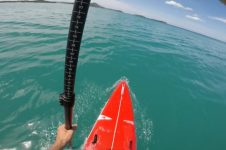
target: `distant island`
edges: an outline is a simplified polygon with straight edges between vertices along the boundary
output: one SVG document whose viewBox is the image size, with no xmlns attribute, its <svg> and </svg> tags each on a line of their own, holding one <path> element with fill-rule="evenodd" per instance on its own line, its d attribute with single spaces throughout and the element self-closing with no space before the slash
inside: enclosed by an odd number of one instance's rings
<svg viewBox="0 0 226 150">
<path fill-rule="evenodd" d="M 75 4 L 72 2 L 57 2 L 45 0 L 35 0 L 31 1 L 27 0 L 9 1 L 5 0 L 7 1 L 0 1 L 0 3 L 55 3 L 70 4 Z M 89 4 L 91 5 L 89 6 L 93 7 L 106 9 L 115 11 L 123 13 L 127 13 L 120 10 L 117 10 L 109 8 L 104 7 L 94 2 Z M 162 23 L 167 24 L 167 22 L 162 21 L 146 17 L 142 15 L 134 14 L 129 14 L 132 15 L 142 18 L 156 21 Z"/>
<path fill-rule="evenodd" d="M 202 35 L 206 37 L 210 38 L 214 40 L 220 41 L 225 43 L 225 41 L 218 39 L 216 39 L 210 36 L 196 32 L 182 27 L 167 23 L 167 22 L 151 18 L 149 18 L 145 16 L 138 14 L 132 14 L 124 12 L 125 11 L 117 10 L 113 9 L 104 7 L 94 2 L 95 3 L 90 3 L 91 8 L 92 7 L 105 9 L 114 11 L 127 14 L 142 18 L 144 19 L 151 20 L 165 24 L 167 24 L 184 30 L 192 32 L 197 34 Z M 27 0 L 7 1 L 7 0 L 5 1 L 0 1 L 0 3 L 55 3 L 70 4 L 74 4 L 74 2 L 60 2 L 44 0 L 35 0 L 31 1 Z M 226 0 L 222 0 L 222 1 L 226 1 Z"/>
<path fill-rule="evenodd" d="M 146 19 L 152 20 L 166 24 L 168 23 L 166 22 L 154 19 L 149 18 L 142 15 L 135 14 L 134 16 L 135 16 Z"/>
<path fill-rule="evenodd" d="M 96 3 L 90 3 L 91 8 L 92 7 L 101 8 L 106 8 L 104 7 L 103 7 Z"/>
</svg>

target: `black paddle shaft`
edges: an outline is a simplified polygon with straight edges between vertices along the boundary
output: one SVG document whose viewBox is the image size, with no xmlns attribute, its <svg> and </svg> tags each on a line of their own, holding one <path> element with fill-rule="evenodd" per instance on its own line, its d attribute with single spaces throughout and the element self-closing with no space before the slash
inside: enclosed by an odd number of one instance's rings
<svg viewBox="0 0 226 150">
<path fill-rule="evenodd" d="M 75 80 L 76 72 L 77 65 L 80 47 L 84 28 L 87 15 L 90 3 L 90 0 L 75 0 L 71 20 L 70 27 L 68 35 L 65 63 L 64 82 L 64 93 L 60 94 L 60 104 L 64 106 L 65 114 L 65 125 L 66 129 L 71 129 L 72 127 L 72 115 L 75 98 L 74 89 Z"/>
</svg>

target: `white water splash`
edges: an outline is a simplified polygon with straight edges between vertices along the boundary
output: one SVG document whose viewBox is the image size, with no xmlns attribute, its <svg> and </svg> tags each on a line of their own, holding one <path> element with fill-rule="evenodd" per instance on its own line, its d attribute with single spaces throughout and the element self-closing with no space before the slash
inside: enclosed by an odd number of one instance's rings
<svg viewBox="0 0 226 150">
<path fill-rule="evenodd" d="M 25 148 L 28 149 L 31 147 L 32 143 L 31 141 L 26 141 L 22 143 Z"/>
</svg>

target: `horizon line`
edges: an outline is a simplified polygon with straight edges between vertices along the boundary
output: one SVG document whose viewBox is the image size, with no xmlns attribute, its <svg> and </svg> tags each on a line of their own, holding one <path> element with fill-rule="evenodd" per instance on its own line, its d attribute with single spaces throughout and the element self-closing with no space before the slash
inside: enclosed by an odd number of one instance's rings
<svg viewBox="0 0 226 150">
<path fill-rule="evenodd" d="M 226 44 L 226 41 L 220 39 L 212 36 L 208 35 L 195 31 L 194 31 L 190 29 L 173 24 L 169 23 L 169 22 L 158 19 L 156 19 L 146 16 L 142 14 L 137 13 L 133 13 L 125 12 L 126 11 L 110 8 L 108 8 L 102 5 L 97 3 L 98 2 L 92 2 L 89 4 L 96 4 L 99 6 L 90 6 L 93 7 L 99 8 L 106 9 L 119 12 L 126 14 L 133 15 L 133 16 L 142 17 L 142 18 L 151 20 L 165 24 L 167 24 L 181 29 L 195 33 L 209 38 L 217 41 L 222 42 Z M 0 3 L 18 3 L 16 2 L 25 3 L 53 3 L 70 4 L 74 4 L 74 2 L 57 1 L 52 0 L 48 1 L 50 0 L 0 0 Z"/>
</svg>

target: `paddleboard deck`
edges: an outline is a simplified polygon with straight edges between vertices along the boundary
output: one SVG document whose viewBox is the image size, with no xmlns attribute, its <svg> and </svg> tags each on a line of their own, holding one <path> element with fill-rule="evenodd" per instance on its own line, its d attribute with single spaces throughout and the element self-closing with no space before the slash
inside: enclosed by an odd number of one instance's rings
<svg viewBox="0 0 226 150">
<path fill-rule="evenodd" d="M 116 87 L 116 88 L 111 96 L 103 108 L 90 133 L 88 137 L 85 142 L 83 149 L 86 150 L 135 150 L 136 148 L 136 136 L 135 129 L 134 116 L 131 98 L 130 96 L 130 92 L 126 81 L 120 81 Z"/>
</svg>

